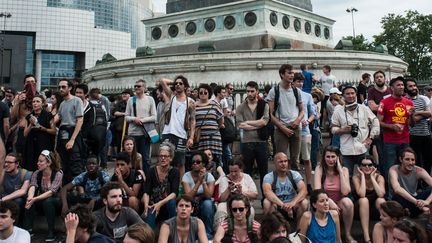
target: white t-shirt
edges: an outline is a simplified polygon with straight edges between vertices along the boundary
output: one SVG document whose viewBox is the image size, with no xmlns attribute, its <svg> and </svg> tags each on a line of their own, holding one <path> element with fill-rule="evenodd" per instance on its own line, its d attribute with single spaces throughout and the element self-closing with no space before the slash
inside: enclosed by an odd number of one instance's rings
<svg viewBox="0 0 432 243">
<path fill-rule="evenodd" d="M 243 178 L 242 179 L 240 182 L 242 189 L 243 192 L 257 192 L 257 188 L 256 185 L 250 175 L 243 173 L 242 174 Z M 224 192 L 228 187 L 229 183 L 228 181 L 228 177 L 224 176 L 225 177 L 222 177 L 219 183 L 219 190 L 220 194 Z"/>
<path fill-rule="evenodd" d="M 11 236 L 4 240 L 1 240 L 0 238 L 0 243 L 30 243 L 31 241 L 30 235 L 28 231 L 25 230 L 18 227 L 14 226 L 13 232 Z"/>
<path fill-rule="evenodd" d="M 172 134 L 178 137 L 185 139 L 187 139 L 187 132 L 184 128 L 184 123 L 187 110 L 187 101 L 179 102 L 175 96 L 174 95 L 171 99 L 172 103 L 171 111 L 171 115 L 170 122 L 164 126 L 164 130 L 163 130 L 162 134 Z M 192 102 L 194 101 L 189 98 L 188 97 L 188 102 Z"/>
<path fill-rule="evenodd" d="M 330 89 L 334 87 L 336 82 L 336 77 L 333 75 L 324 75 L 320 77 L 321 86 L 324 92 L 325 96 L 329 96 L 330 94 Z"/>
<path fill-rule="evenodd" d="M 190 170 L 183 175 L 182 182 L 187 183 L 188 183 L 191 189 L 195 186 L 195 183 L 192 176 L 191 171 Z M 212 174 L 210 173 L 206 173 L 206 183 L 216 182 Z M 196 196 L 199 196 L 204 193 L 204 190 L 202 185 L 200 185 L 196 194 Z"/>
</svg>

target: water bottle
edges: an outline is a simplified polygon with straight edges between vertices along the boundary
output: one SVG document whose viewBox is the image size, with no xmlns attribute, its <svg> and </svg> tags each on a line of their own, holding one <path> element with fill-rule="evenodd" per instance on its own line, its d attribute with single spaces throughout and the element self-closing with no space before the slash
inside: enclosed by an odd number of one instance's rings
<svg viewBox="0 0 432 243">
<path fill-rule="evenodd" d="M 32 118 L 36 119 L 35 127 L 38 128 L 40 127 L 40 124 L 37 118 L 32 114 L 31 113 L 30 118 Z"/>
</svg>

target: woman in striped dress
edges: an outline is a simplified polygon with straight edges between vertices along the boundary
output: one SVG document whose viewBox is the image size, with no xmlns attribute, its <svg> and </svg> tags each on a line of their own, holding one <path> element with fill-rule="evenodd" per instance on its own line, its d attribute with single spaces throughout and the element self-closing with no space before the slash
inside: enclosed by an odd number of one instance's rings
<svg viewBox="0 0 432 243">
<path fill-rule="evenodd" d="M 221 159 L 222 153 L 222 144 L 221 135 L 219 129 L 224 127 L 223 121 L 224 123 L 223 114 L 220 105 L 211 100 L 212 91 L 211 87 L 207 84 L 200 84 L 199 89 L 199 100 L 196 104 L 196 128 L 201 129 L 200 134 L 198 142 L 194 144 L 194 149 L 202 151 L 207 150 L 211 150 L 212 154 L 219 159 Z"/>
</svg>

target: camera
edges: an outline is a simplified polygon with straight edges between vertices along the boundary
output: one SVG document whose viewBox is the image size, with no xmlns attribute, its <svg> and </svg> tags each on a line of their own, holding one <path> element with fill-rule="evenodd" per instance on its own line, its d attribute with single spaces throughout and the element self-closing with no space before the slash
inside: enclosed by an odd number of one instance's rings
<svg viewBox="0 0 432 243">
<path fill-rule="evenodd" d="M 351 127 L 351 132 L 350 132 L 352 137 L 356 137 L 358 136 L 359 128 L 357 124 L 352 124 Z"/>
</svg>

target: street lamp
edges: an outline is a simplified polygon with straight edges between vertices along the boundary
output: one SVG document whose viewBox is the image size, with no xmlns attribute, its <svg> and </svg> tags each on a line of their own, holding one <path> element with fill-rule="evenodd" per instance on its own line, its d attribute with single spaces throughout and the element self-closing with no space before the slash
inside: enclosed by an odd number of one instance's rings
<svg viewBox="0 0 432 243">
<path fill-rule="evenodd" d="M 4 56 L 4 44 L 6 33 L 6 19 L 12 17 L 12 14 L 8 12 L 0 12 L 0 18 L 3 18 L 3 25 L 2 34 L 3 34 L 1 38 L 0 55 L 1 62 L 0 67 L 0 84 L 4 83 L 3 82 L 3 68 L 4 64 L 3 60 Z"/>
<path fill-rule="evenodd" d="M 358 12 L 358 10 L 356 8 L 352 7 L 351 8 L 347 8 L 346 11 L 347 13 L 351 13 L 352 17 L 352 21 L 353 35 L 353 39 L 354 39 L 356 35 L 355 34 L 354 18 L 354 12 Z"/>
</svg>

